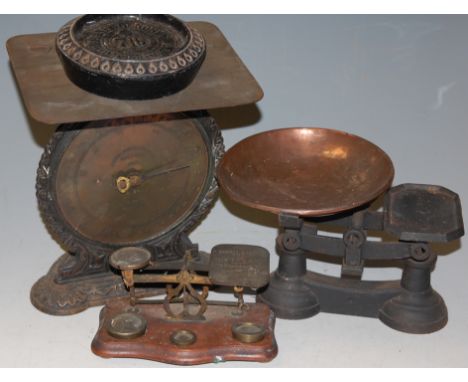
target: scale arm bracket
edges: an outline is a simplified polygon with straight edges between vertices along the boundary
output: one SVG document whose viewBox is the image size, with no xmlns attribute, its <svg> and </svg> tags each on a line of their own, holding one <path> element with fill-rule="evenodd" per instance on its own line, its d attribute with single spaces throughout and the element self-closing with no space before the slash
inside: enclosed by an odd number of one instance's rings
<svg viewBox="0 0 468 382">
<path fill-rule="evenodd" d="M 309 252 L 312 252 L 335 257 L 344 258 L 346 250 L 346 245 L 343 238 L 325 236 L 317 234 L 316 226 L 306 222 L 298 233 L 300 245 L 299 249 Z M 366 240 L 361 247 L 361 256 L 362 260 L 401 260 L 413 257 L 413 248 L 425 245 L 421 243 L 391 242 L 377 242 Z"/>
<path fill-rule="evenodd" d="M 325 224 L 332 227 L 351 228 L 353 225 L 353 216 L 361 212 L 363 216 L 362 223 L 362 228 L 366 230 L 378 231 L 382 231 L 384 228 L 385 213 L 381 211 L 371 211 L 367 210 L 365 211 L 359 211 L 352 214 L 338 214 L 335 218 L 329 216 L 325 217 L 311 218 L 307 218 L 305 225 L 312 223 L 313 224 Z"/>
</svg>

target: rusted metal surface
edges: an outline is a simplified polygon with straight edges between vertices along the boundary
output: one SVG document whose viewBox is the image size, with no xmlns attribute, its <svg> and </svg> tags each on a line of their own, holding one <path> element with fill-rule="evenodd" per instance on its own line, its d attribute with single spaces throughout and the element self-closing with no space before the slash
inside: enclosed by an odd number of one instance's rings
<svg viewBox="0 0 468 382">
<path fill-rule="evenodd" d="M 128 297 L 129 293 L 120 275 L 110 271 L 102 271 L 98 273 L 92 273 L 92 268 L 88 264 L 87 272 L 87 276 L 70 277 L 63 282 L 60 281 L 59 276 L 63 274 L 66 270 L 73 270 L 73 264 L 79 264 L 76 259 L 78 256 L 72 254 L 66 253 L 57 260 L 52 266 L 48 273 L 37 281 L 31 289 L 30 298 L 33 305 L 39 310 L 45 313 L 53 315 L 70 315 L 79 313 L 91 307 L 102 305 L 108 300 L 116 298 Z M 136 290 L 136 297 L 148 297 L 158 295 L 163 295 L 165 292 L 164 288 L 146 288 Z"/>
<path fill-rule="evenodd" d="M 431 274 L 438 255 L 431 250 L 431 243 L 458 239 L 464 233 L 458 194 L 440 186 L 413 184 L 403 184 L 390 189 L 386 194 L 385 208 L 378 212 L 365 209 L 354 210 L 337 216 L 318 217 L 305 219 L 296 215 L 279 214 L 280 230 L 276 247 L 280 257 L 278 269 L 272 274 L 269 284 L 258 297 L 258 301 L 268 304 L 279 318 L 297 319 L 309 317 L 321 312 L 327 312 L 379 318 L 385 324 L 397 330 L 412 333 L 429 333 L 442 329 L 447 322 L 448 314 L 443 298 L 431 287 Z M 373 281 L 361 280 L 365 266 L 383 260 L 390 266 L 399 262 L 405 266 L 401 280 L 383 281 Z M 307 258 L 324 260 L 323 255 L 342 260 L 341 277 L 330 277 L 307 270 Z M 384 241 L 368 239 L 367 230 L 381 231 L 395 235 L 394 241 L 387 237 Z M 325 235 L 324 231 L 330 230 L 336 234 L 337 229 L 342 231 L 342 237 Z"/>
<path fill-rule="evenodd" d="M 150 99 L 172 94 L 183 89 L 193 80 L 204 60 L 206 53 L 206 46 L 204 38 L 196 29 L 188 27 L 185 23 L 171 15 L 84 15 L 69 22 L 57 32 L 56 47 L 68 77 L 76 85 L 95 94 L 120 99 Z"/>
<path fill-rule="evenodd" d="M 223 35 L 215 25 L 203 22 L 186 23 L 200 32 L 205 37 L 207 53 L 206 58 L 197 76 L 187 88 L 175 94 L 155 100 L 127 101 L 111 99 L 92 94 L 79 88 L 70 81 L 66 75 L 55 49 L 55 33 L 16 36 L 7 41 L 7 46 L 11 63 L 27 110 L 34 119 L 47 124 L 55 124 L 164 113 L 232 107 L 257 102 L 264 96 L 261 88 Z"/>
<path fill-rule="evenodd" d="M 91 347 L 94 353 L 105 358 L 140 358 L 181 365 L 191 365 L 229 361 L 245 361 L 268 362 L 276 356 L 278 350 L 274 334 L 274 327 L 275 319 L 269 308 L 263 304 L 248 304 L 248 309 L 244 310 L 242 315 L 232 314 L 237 311 L 237 305 L 226 305 L 210 304 L 205 314 L 205 322 L 189 321 L 182 322 L 168 319 L 162 305 L 150 305 L 140 304 L 136 306 L 138 315 L 142 316 L 147 322 L 147 328 L 144 335 L 131 340 L 117 340 L 106 331 L 108 323 L 112 318 L 128 309 L 128 300 L 114 300 L 109 302 L 100 314 L 100 325 Z M 252 323 L 265 329 L 263 339 L 250 343 L 244 343 L 233 337 L 232 327 L 243 323 Z M 179 345 L 173 343 L 171 339 L 182 330 L 195 334 L 195 341 L 189 341 L 185 344 L 181 340 Z"/>
<path fill-rule="evenodd" d="M 214 169 L 224 150 L 221 136 L 216 124 L 206 113 L 185 114 L 139 117 L 78 124 L 61 125 L 46 148 L 39 164 L 36 187 L 39 206 L 43 219 L 54 238 L 71 253 L 33 287 L 31 299 L 36 307 L 50 314 L 73 314 L 94 305 L 102 304 L 107 298 L 121 295 L 121 289 L 114 290 L 114 284 L 126 291 L 121 280 L 109 270 L 108 259 L 110 254 L 124 244 L 142 246 L 150 251 L 154 261 L 181 259 L 186 249 L 192 246 L 186 234 L 208 213 L 216 197 L 217 187 Z M 119 176 L 138 176 L 141 181 L 122 194 L 116 181 Z M 192 164 L 177 171 L 162 171 L 174 168 L 177 160 L 192 160 Z M 161 194 L 167 205 L 154 198 Z M 109 233 L 108 229 L 117 230 L 116 235 Z M 95 282 L 100 278 L 107 281 L 100 284 Z M 146 218 L 152 220 L 154 224 L 149 223 Z M 176 208 L 170 207 L 177 202 Z"/>
<path fill-rule="evenodd" d="M 460 199 L 458 195 L 452 191 L 440 186 L 412 184 L 404 184 L 393 188 L 386 194 L 384 227 L 386 231 L 394 235 L 401 240 L 408 241 L 441 242 L 446 242 L 457 239 L 464 235 L 464 229 Z"/>
<path fill-rule="evenodd" d="M 258 296 L 258 301 L 268 304 L 279 318 L 298 319 L 310 317 L 322 311 L 379 318 L 385 324 L 397 330 L 412 333 L 429 333 L 442 329 L 447 322 L 447 309 L 441 296 L 432 289 L 430 279 L 437 257 L 427 244 L 458 239 L 464 233 L 460 202 L 457 194 L 440 186 L 409 184 L 401 185 L 388 190 L 395 174 L 391 160 L 381 149 L 364 139 L 338 131 L 314 128 L 294 128 L 269 131 L 248 138 L 236 145 L 227 152 L 218 170 L 218 178 L 222 188 L 235 201 L 254 208 L 278 214 L 281 228 L 275 245 L 280 256 L 278 269 L 272 274 L 269 284 Z M 363 281 L 362 276 L 366 260 L 405 261 L 402 281 Z M 307 258 L 318 254 L 342 259 L 341 278 L 324 276 L 307 270 Z M 396 236 L 397 241 L 376 241 L 367 239 L 367 229 L 381 230 Z M 382 212 L 368 211 L 369 203 L 387 190 L 385 207 Z M 345 228 L 342 238 L 319 234 L 320 225 Z"/>
<path fill-rule="evenodd" d="M 353 209 L 370 202 L 387 190 L 393 180 L 394 170 L 390 158 L 378 147 L 366 140 L 356 136 L 335 130 L 316 128 L 292 128 L 274 130 L 251 136 L 232 147 L 225 155 L 218 170 L 218 179 L 223 190 L 235 201 L 254 208 L 278 214 L 282 212 L 304 216 L 326 216 Z"/>
</svg>

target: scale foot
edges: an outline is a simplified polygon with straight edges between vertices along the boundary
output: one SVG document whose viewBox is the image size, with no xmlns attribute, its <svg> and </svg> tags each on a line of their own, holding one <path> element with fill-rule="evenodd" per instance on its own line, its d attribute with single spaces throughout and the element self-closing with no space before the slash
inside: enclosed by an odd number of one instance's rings
<svg viewBox="0 0 468 382">
<path fill-rule="evenodd" d="M 386 302 L 379 312 L 379 318 L 383 323 L 392 328 L 404 332 L 418 334 L 432 333 L 441 329 L 447 324 L 448 318 L 447 308 L 441 296 L 435 290 L 430 289 L 419 293 L 413 293 L 405 291 Z"/>
<path fill-rule="evenodd" d="M 117 275 L 110 271 L 97 273 L 93 275 L 74 278 L 62 283 L 56 282 L 58 272 L 62 265 L 68 260 L 71 255 L 65 253 L 53 264 L 48 273 L 37 281 L 31 289 L 30 298 L 33 305 L 39 310 L 45 313 L 53 315 L 70 315 L 78 313 L 85 310 L 89 307 L 103 305 L 106 301 L 110 299 L 128 296 L 128 292 L 123 283 L 121 276 Z M 144 293 L 137 291 L 138 297 L 145 297 L 152 296 L 165 292 L 161 289 L 145 289 Z"/>
<path fill-rule="evenodd" d="M 285 278 L 277 271 L 271 274 L 270 282 L 265 290 L 257 296 L 257 301 L 267 304 L 275 313 L 278 318 L 289 319 L 301 319 L 311 317 L 320 312 L 320 305 L 316 296 L 313 290 L 306 282 L 304 277 Z"/>
</svg>

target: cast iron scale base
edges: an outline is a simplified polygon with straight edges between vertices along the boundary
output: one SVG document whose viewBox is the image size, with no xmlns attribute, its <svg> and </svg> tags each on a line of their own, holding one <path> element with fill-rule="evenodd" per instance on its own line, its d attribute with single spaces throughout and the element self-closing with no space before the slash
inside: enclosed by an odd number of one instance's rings
<svg viewBox="0 0 468 382">
<path fill-rule="evenodd" d="M 458 239 L 464 233 L 459 195 L 441 186 L 406 184 L 389 189 L 393 176 L 393 166 L 387 155 L 376 146 L 356 136 L 332 130 L 315 128 L 293 128 L 266 132 L 248 138 L 231 148 L 222 160 L 218 177 L 222 188 L 233 199 L 250 207 L 279 214 L 280 233 L 276 241 L 277 251 L 280 257 L 278 269 L 272 273 L 269 285 L 256 299 L 270 306 L 278 318 L 299 319 L 313 316 L 321 311 L 378 318 L 385 324 L 397 330 L 412 333 L 429 333 L 441 329 L 447 322 L 447 309 L 441 296 L 431 288 L 430 278 L 437 256 L 431 249 L 430 243 L 443 243 Z M 366 263 L 377 260 L 405 261 L 401 281 L 365 281 L 361 279 Z M 306 260 L 309 253 L 325 255 L 342 261 L 341 279 L 307 271 Z M 371 211 L 369 203 L 382 194 L 386 194 L 383 211 Z M 368 231 L 383 232 L 396 239 L 388 241 L 368 240 Z M 319 234 L 318 229 L 328 229 L 343 231 L 341 238 Z"/>
</svg>

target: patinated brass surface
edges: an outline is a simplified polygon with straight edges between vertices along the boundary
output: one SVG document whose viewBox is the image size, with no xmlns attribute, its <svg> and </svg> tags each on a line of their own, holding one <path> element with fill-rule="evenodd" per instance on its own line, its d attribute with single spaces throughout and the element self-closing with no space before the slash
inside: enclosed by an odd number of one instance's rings
<svg viewBox="0 0 468 382">
<path fill-rule="evenodd" d="M 149 256 L 143 249 L 130 247 L 117 250 L 111 255 L 110 264 L 120 268 L 125 284 L 130 288 L 130 299 L 109 301 L 101 312 L 99 329 L 92 344 L 92 349 L 96 354 L 106 357 L 135 357 L 179 364 L 195 364 L 228 360 L 239 360 L 268 361 L 276 355 L 277 349 L 273 333 L 274 317 L 264 304 L 245 304 L 243 297 L 243 287 L 236 284 L 244 282 L 248 285 L 265 286 L 264 274 L 268 275 L 268 251 L 258 247 L 243 245 L 226 245 L 216 249 L 216 257 L 215 274 L 220 273 L 223 264 L 227 265 L 225 270 L 227 274 L 233 273 L 234 277 L 227 278 L 232 284 L 238 303 L 232 303 L 219 301 L 208 303 L 208 287 L 216 284 L 216 280 L 211 280 L 211 269 L 207 270 L 208 276 L 198 274 L 190 268 L 194 255 L 190 250 L 185 253 L 183 265 L 178 273 L 142 272 L 144 268 L 134 274 L 140 264 L 145 264 Z M 162 300 L 139 300 L 135 298 L 134 284 L 166 284 L 166 297 Z M 259 272 L 252 273 L 250 268 L 257 266 L 250 258 L 258 254 L 261 258 Z M 242 271 L 249 274 L 248 278 L 239 277 Z M 128 341 L 116 341 L 112 338 L 128 339 L 134 338 Z M 195 285 L 203 286 L 201 291 L 194 289 Z M 148 323 L 145 327 L 140 323 L 144 320 Z M 237 265 L 232 263 L 237 259 L 241 262 Z M 142 335 L 144 327 L 147 332 Z"/>
<path fill-rule="evenodd" d="M 195 343 L 197 339 L 196 335 L 193 331 L 181 329 L 175 331 L 171 334 L 170 339 L 172 343 L 178 346 L 183 347 L 189 346 Z"/>
<path fill-rule="evenodd" d="M 107 322 L 106 330 L 112 337 L 120 339 L 128 340 L 137 338 L 141 336 L 145 333 L 147 327 L 147 323 L 144 317 L 136 313 L 132 312 L 125 312 L 117 315 Z"/>
<path fill-rule="evenodd" d="M 249 322 L 239 322 L 232 326 L 232 336 L 241 342 L 246 343 L 254 343 L 262 340 L 266 333 L 266 329 L 264 326 L 257 323 Z"/>
<path fill-rule="evenodd" d="M 268 251 L 260 247 L 244 245 L 225 245 L 214 247 L 211 257 L 216 258 L 215 264 L 210 261 L 208 272 L 208 276 L 200 275 L 190 268 L 193 259 L 191 251 L 186 252 L 183 263 L 179 272 L 170 274 L 148 273 L 142 273 L 134 274 L 134 271 L 139 269 L 143 270 L 148 264 L 151 254 L 143 248 L 127 247 L 115 251 L 110 257 L 110 265 L 120 270 L 125 284 L 130 290 L 130 304 L 134 306 L 137 302 L 134 284 L 166 284 L 166 296 L 163 305 L 168 317 L 174 320 L 197 320 L 202 321 L 207 308 L 207 299 L 210 286 L 215 285 L 231 286 L 237 299 L 238 315 L 242 314 L 245 307 L 243 296 L 244 286 L 259 288 L 265 286 L 269 279 L 269 255 Z M 182 302 L 182 310 L 174 311 L 174 303 Z M 195 289 L 195 285 L 203 286 L 201 292 Z M 260 261 L 255 262 L 257 254 Z M 237 260 L 240 264 L 232 264 Z M 247 277 L 241 275 L 246 273 Z"/>
<path fill-rule="evenodd" d="M 252 136 L 238 143 L 227 152 L 218 169 L 218 179 L 223 190 L 234 200 L 244 205 L 278 214 L 282 212 L 305 216 L 326 216 L 358 207 L 371 201 L 384 192 L 391 184 L 394 172 L 391 160 L 381 149 L 368 141 L 356 136 L 335 130 L 316 128 L 292 128 L 273 130 Z"/>
<path fill-rule="evenodd" d="M 265 286 L 269 280 L 269 252 L 262 247 L 246 245 L 236 245 L 222 244 L 214 247 L 211 252 L 209 268 L 209 276 L 213 283 L 217 285 L 232 286 L 240 286 L 254 288 L 259 288 Z"/>
<path fill-rule="evenodd" d="M 155 120 L 130 120 L 117 125 L 113 123 L 96 123 L 78 132 L 66 149 L 56 169 L 55 188 L 56 199 L 60 210 L 67 223 L 81 235 L 91 240 L 111 244 L 118 244 L 140 242 L 167 232 L 185 218 L 196 206 L 205 187 L 209 170 L 208 150 L 206 142 L 192 119 L 179 119 L 159 121 L 155 116 Z M 120 192 L 116 184 L 116 178 L 132 175 L 143 178 L 141 184 L 133 187 L 125 193 Z M 144 176 L 156 170 L 158 176 Z M 173 170 L 184 166 L 177 171 Z"/>
<path fill-rule="evenodd" d="M 122 270 L 120 271 L 134 270 L 146 267 L 149 263 L 151 259 L 151 253 L 147 250 L 142 248 L 128 247 L 124 247 L 114 252 L 110 258 L 110 265 L 117 269 Z"/>
<path fill-rule="evenodd" d="M 57 238 L 70 252 L 78 253 L 101 246 L 105 248 L 116 248 L 124 245 L 150 243 L 175 234 L 195 223 L 189 217 L 201 208 L 206 210 L 210 204 L 203 202 L 206 198 L 213 199 L 212 190 L 216 191 L 213 169 L 219 153 L 218 146 L 216 127 L 209 118 L 190 115 L 173 114 L 100 121 L 77 126 L 73 125 L 64 126 L 56 134 L 57 139 L 47 147 L 38 172 L 38 192 L 39 206 L 51 233 L 58 233 Z M 124 194 L 116 181 L 122 177 L 141 179 L 138 184 L 132 184 Z"/>
<path fill-rule="evenodd" d="M 55 33 L 16 36 L 7 41 L 7 46 L 13 70 L 27 110 L 34 119 L 47 124 L 55 124 L 164 113 L 232 107 L 257 102 L 264 96 L 262 90 L 224 36 L 215 25 L 203 22 L 186 23 L 202 33 L 206 41 L 207 54 L 205 61 L 193 82 L 181 92 L 155 100 L 133 101 L 116 100 L 95 95 L 81 89 L 70 81 L 66 75 L 55 49 Z"/>
</svg>

